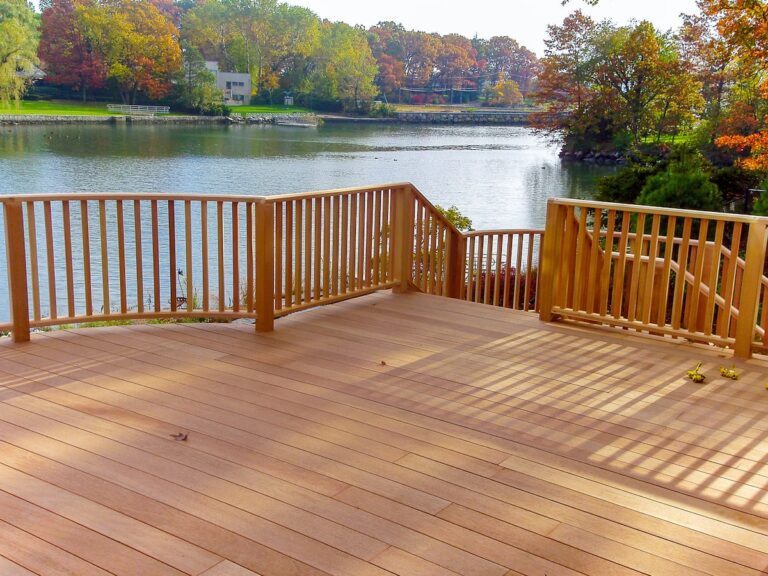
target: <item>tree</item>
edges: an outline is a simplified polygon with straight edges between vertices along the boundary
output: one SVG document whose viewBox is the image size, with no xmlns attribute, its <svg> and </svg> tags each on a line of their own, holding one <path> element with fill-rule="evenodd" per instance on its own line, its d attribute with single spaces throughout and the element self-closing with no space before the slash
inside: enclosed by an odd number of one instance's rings
<svg viewBox="0 0 768 576">
<path fill-rule="evenodd" d="M 195 47 L 185 46 L 183 50 L 183 69 L 177 78 L 176 83 L 179 91 L 178 100 L 184 107 L 205 115 L 222 113 L 224 109 L 222 91 L 217 87 L 215 76 L 206 68 L 203 56 Z"/>
<path fill-rule="evenodd" d="M 489 104 L 495 106 L 502 106 L 509 107 L 523 103 L 523 97 L 516 82 L 512 80 L 504 80 L 500 74 L 499 80 L 495 83 L 490 91 L 490 99 Z"/>
<path fill-rule="evenodd" d="M 81 94 L 82 100 L 86 100 L 88 90 L 103 87 L 106 80 L 106 64 L 94 50 L 92 44 L 86 36 L 85 30 L 78 12 L 79 5 L 85 8 L 92 4 L 92 0 L 53 0 L 42 13 L 41 38 L 37 53 L 44 64 L 48 82 L 70 87 Z"/>
<path fill-rule="evenodd" d="M 378 70 L 364 31 L 340 22 L 335 23 L 326 22 L 322 23 L 318 53 L 314 56 L 315 68 L 309 84 L 315 96 L 327 100 L 342 100 L 345 109 L 359 110 L 364 102 L 372 99 L 378 93 L 374 81 Z"/>
<path fill-rule="evenodd" d="M 19 100 L 27 87 L 28 79 L 31 75 L 37 62 L 37 48 L 38 40 L 37 27 L 33 10 L 24 0 L 0 0 L 0 103 L 6 103 L 12 100 Z"/>
<path fill-rule="evenodd" d="M 702 0 L 702 5 L 707 15 L 715 19 L 718 31 L 736 52 L 742 65 L 757 71 L 754 77 L 760 79 L 759 90 L 762 98 L 768 98 L 768 81 L 761 72 L 768 63 L 768 4 L 762 1 L 752 0 Z M 740 161 L 742 167 L 752 170 L 768 171 L 768 131 L 765 127 L 766 119 L 758 117 L 758 126 L 752 134 L 727 133 L 716 140 L 717 145 L 748 155 Z"/>
<path fill-rule="evenodd" d="M 107 3 L 77 6 L 85 26 L 86 35 L 105 62 L 107 69 L 107 78 L 114 83 L 124 103 L 135 103 L 139 91 L 145 92 L 149 98 L 155 99 L 165 96 L 170 90 L 172 77 L 181 69 L 182 61 L 177 28 L 154 5 L 140 0 L 111 0 Z"/>
<path fill-rule="evenodd" d="M 637 199 L 637 204 L 694 210 L 716 211 L 722 212 L 722 198 L 716 185 L 711 182 L 708 175 L 696 163 L 671 163 L 666 171 L 655 175 L 649 178 Z"/>
</svg>

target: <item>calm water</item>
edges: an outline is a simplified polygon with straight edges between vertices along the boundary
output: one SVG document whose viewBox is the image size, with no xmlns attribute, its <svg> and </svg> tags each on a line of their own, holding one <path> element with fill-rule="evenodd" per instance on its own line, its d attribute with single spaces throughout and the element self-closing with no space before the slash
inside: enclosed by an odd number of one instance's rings
<svg viewBox="0 0 768 576">
<path fill-rule="evenodd" d="M 609 168 L 561 165 L 555 148 L 525 127 L 391 126 L 325 126 L 316 128 L 260 126 L 173 127 L 163 126 L 20 126 L 0 128 L 0 194 L 70 192 L 182 192 L 265 195 L 405 181 L 413 182 L 431 201 L 446 206 L 454 204 L 472 219 L 475 229 L 543 227 L 548 196 L 591 197 L 597 178 L 609 172 Z M 5 266 L 0 266 L 0 323 L 8 318 Z M 0 260 L 4 260 L 4 240 L 0 234 Z"/>
</svg>

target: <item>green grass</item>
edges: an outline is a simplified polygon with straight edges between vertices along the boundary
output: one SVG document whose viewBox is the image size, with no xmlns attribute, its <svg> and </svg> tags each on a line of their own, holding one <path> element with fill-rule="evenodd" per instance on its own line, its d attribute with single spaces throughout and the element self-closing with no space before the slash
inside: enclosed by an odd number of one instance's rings
<svg viewBox="0 0 768 576">
<path fill-rule="evenodd" d="M 307 113 L 311 113 L 312 111 L 306 108 L 298 107 L 286 107 L 282 105 L 249 105 L 247 106 L 235 106 L 229 107 L 233 114 L 263 113 L 268 114 Z"/>
<path fill-rule="evenodd" d="M 22 101 L 17 105 L 11 104 L 4 107 L 0 106 L 0 114 L 19 114 L 42 115 L 122 115 L 115 112 L 108 112 L 106 103 L 85 103 L 73 101 L 66 101 L 53 100 L 49 101 Z"/>
<path fill-rule="evenodd" d="M 674 136 L 668 135 L 662 135 L 659 142 L 667 144 L 683 144 L 692 142 L 695 136 L 694 132 L 686 132 Z M 641 139 L 645 143 L 653 143 L 657 142 L 655 134 L 654 136 L 648 136 Z"/>
</svg>

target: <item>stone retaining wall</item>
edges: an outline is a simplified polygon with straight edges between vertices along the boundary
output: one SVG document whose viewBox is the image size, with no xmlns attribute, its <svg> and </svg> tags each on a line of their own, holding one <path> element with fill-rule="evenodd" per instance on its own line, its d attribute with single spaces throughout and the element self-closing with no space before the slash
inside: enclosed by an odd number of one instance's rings
<svg viewBox="0 0 768 576">
<path fill-rule="evenodd" d="M 130 123 L 153 124 L 218 124 L 230 122 L 226 117 L 186 116 L 153 116 L 145 115 L 125 116 L 101 115 L 97 116 L 85 115 L 11 115 L 0 115 L 0 124 L 107 124 Z"/>
<path fill-rule="evenodd" d="M 480 112 L 400 112 L 396 113 L 396 119 L 401 122 L 412 124 L 459 124 L 482 125 L 524 125 L 528 123 L 528 113 L 522 112 Z"/>
</svg>

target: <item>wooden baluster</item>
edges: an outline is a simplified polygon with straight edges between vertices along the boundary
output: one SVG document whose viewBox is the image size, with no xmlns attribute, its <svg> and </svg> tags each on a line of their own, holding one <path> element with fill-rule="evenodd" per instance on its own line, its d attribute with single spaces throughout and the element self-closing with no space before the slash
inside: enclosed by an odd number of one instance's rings
<svg viewBox="0 0 768 576">
<path fill-rule="evenodd" d="M 45 232 L 46 236 L 46 257 L 47 267 L 49 306 L 49 317 L 53 319 L 57 319 L 57 300 L 55 260 L 52 220 L 51 207 L 51 203 L 47 201 L 43 203 Z"/>
<path fill-rule="evenodd" d="M 601 264 L 598 290 L 599 292 L 599 301 L 598 314 L 606 317 L 608 309 L 608 301 L 611 291 L 611 274 L 613 263 L 614 242 L 615 244 L 614 234 L 616 215 L 616 211 L 609 208 L 607 218 L 607 226 L 606 239 L 603 259 Z"/>
<path fill-rule="evenodd" d="M 287 201 L 285 204 L 285 275 L 284 298 L 286 308 L 290 308 L 293 304 L 294 287 L 293 280 L 294 261 L 293 254 L 293 249 L 295 229 L 294 220 L 294 201 Z"/>
<path fill-rule="evenodd" d="M 709 251 L 708 259 L 709 267 L 709 273 L 707 279 L 707 283 L 709 290 L 704 317 L 704 333 L 711 336 L 714 320 L 715 300 L 718 290 L 718 280 L 720 269 L 720 263 L 725 223 L 721 219 L 716 225 L 715 239 L 714 244 Z"/>
<path fill-rule="evenodd" d="M 75 303 L 73 263 L 73 255 L 71 231 L 70 202 L 66 200 L 62 202 L 62 223 L 64 238 L 67 294 L 68 317 L 72 318 L 76 316 Z"/>
<path fill-rule="evenodd" d="M 484 277 L 483 304 L 489 304 L 490 302 L 492 279 L 493 240 L 493 235 L 487 235 L 487 247 L 485 257 Z"/>
<path fill-rule="evenodd" d="M 161 309 L 161 294 L 160 271 L 159 240 L 159 223 L 158 204 L 156 200 L 151 200 L 151 219 L 152 241 L 153 265 L 153 287 L 154 311 L 158 313 Z"/>
<path fill-rule="evenodd" d="M 704 219 L 700 221 L 700 227 L 694 269 L 694 278 L 687 301 L 687 328 L 690 334 L 697 331 L 697 316 L 699 305 L 700 294 L 706 256 L 706 245 L 709 220 Z"/>
<path fill-rule="evenodd" d="M 586 278 L 587 284 L 587 288 L 586 305 L 585 309 L 587 313 L 595 313 L 597 297 L 597 291 L 599 284 L 601 269 L 601 261 L 602 257 L 600 244 L 602 225 L 602 209 L 596 207 L 593 217 L 593 228 L 590 246 L 589 262 L 588 267 L 589 273 Z"/>
<path fill-rule="evenodd" d="M 747 243 L 747 248 L 745 256 L 745 267 L 741 287 L 739 316 L 737 322 L 734 352 L 738 358 L 747 358 L 751 356 L 759 298 L 762 291 L 762 278 L 765 260 L 767 232 L 766 225 L 761 221 L 750 222 Z"/>
<path fill-rule="evenodd" d="M 106 204 L 104 200 L 99 200 L 99 220 L 100 232 L 101 260 L 102 280 L 103 314 L 108 315 L 111 313 L 109 281 L 109 265 L 107 235 L 106 212 Z"/>
<path fill-rule="evenodd" d="M 364 241 L 365 259 L 364 257 L 365 275 L 364 287 L 369 287 L 372 285 L 373 275 L 373 260 L 372 255 L 373 237 L 375 233 L 373 224 L 374 222 L 374 215 L 375 191 L 370 191 L 365 194 L 366 198 L 366 232 Z"/>
<path fill-rule="evenodd" d="M 341 197 L 342 202 L 341 211 L 341 232 L 340 241 L 341 245 L 340 262 L 340 294 L 346 294 L 348 289 L 348 261 L 349 231 L 350 221 L 349 217 L 350 203 L 350 195 L 346 194 Z"/>
<path fill-rule="evenodd" d="M 331 296 L 337 296 L 339 293 L 340 279 L 340 258 L 341 244 L 343 242 L 341 222 L 340 223 L 341 213 L 341 206 L 342 196 L 335 196 L 331 199 L 332 205 L 332 222 L 331 245 L 332 256 L 331 259 Z"/>
<path fill-rule="evenodd" d="M 283 272 L 283 262 L 285 257 L 287 257 L 291 250 L 283 247 L 284 229 L 283 223 L 284 207 L 288 202 L 275 202 L 275 289 L 275 311 L 283 309 L 284 294 L 285 290 L 283 286 L 284 279 Z M 249 232 L 249 246 L 255 244 L 255 238 L 252 227 Z M 249 214 L 256 208 L 253 204 L 253 208 L 249 209 Z M 286 274 L 289 266 L 289 264 L 286 260 Z"/>
<path fill-rule="evenodd" d="M 303 239 L 303 210 L 304 202 L 302 198 L 295 201 L 295 251 L 294 264 L 295 268 L 294 277 L 295 286 L 294 287 L 294 299 L 295 305 L 300 305 L 302 302 L 303 291 L 302 286 L 302 273 Z"/>
<path fill-rule="evenodd" d="M 225 300 L 226 296 L 225 289 L 225 270 L 224 266 L 225 262 L 224 249 L 224 230 L 223 215 L 224 209 L 222 201 L 217 201 L 217 254 L 218 288 L 218 310 L 223 313 L 225 309 Z"/>
<path fill-rule="evenodd" d="M 420 285 L 420 289 L 424 292 L 428 292 L 428 280 L 430 272 L 430 253 L 431 249 L 430 245 L 432 218 L 426 206 L 422 204 L 423 216 L 423 224 L 424 228 L 423 233 L 423 249 L 421 253 L 422 262 L 421 265 L 422 272 Z"/>
<path fill-rule="evenodd" d="M 640 279 L 640 275 L 642 264 L 642 258 L 644 250 L 644 237 L 646 213 L 640 213 L 636 215 L 637 219 L 634 242 L 632 251 L 633 255 L 630 279 L 628 308 L 627 317 L 629 321 L 635 321 L 637 314 L 637 304 L 639 292 Z"/>
<path fill-rule="evenodd" d="M 31 289 L 33 302 L 33 319 L 37 321 L 41 319 L 40 287 L 39 282 L 39 269 L 37 248 L 36 225 L 36 221 L 34 201 L 26 201 L 27 213 L 27 223 L 29 247 L 30 259 L 30 270 L 32 285 Z"/>
<path fill-rule="evenodd" d="M 622 314 L 624 292 L 628 241 L 630 222 L 630 212 L 624 211 L 622 217 L 621 231 L 619 241 L 619 252 L 613 280 L 612 311 L 614 318 L 620 318 Z"/>
<path fill-rule="evenodd" d="M 239 202 L 231 202 L 231 215 L 232 221 L 231 225 L 232 265 L 232 310 L 239 313 L 241 298 L 240 289 L 239 266 Z"/>
<path fill-rule="evenodd" d="M 373 211 L 372 248 L 372 284 L 378 285 L 381 281 L 381 273 L 380 269 L 382 238 L 382 199 L 383 191 L 373 191 Z"/>
<path fill-rule="evenodd" d="M 194 291 L 193 276 L 192 222 L 191 201 L 187 200 L 184 202 L 185 242 L 186 293 L 186 311 L 191 313 L 194 309 L 194 300 L 193 295 Z"/>
<path fill-rule="evenodd" d="M 80 204 L 81 229 L 82 243 L 83 262 L 85 301 L 85 312 L 86 316 L 92 316 L 93 312 L 92 301 L 91 262 L 90 253 L 90 239 L 88 213 L 88 204 L 87 200 L 82 200 Z"/>
<path fill-rule="evenodd" d="M 578 256 L 577 247 L 578 221 L 575 215 L 575 208 L 572 206 L 566 206 L 566 227 L 564 252 L 565 256 L 564 263 L 564 274 L 561 275 L 561 281 L 562 299 L 566 308 L 575 309 L 574 297 L 575 281 L 575 275 L 578 267 L 577 256 Z"/>
<path fill-rule="evenodd" d="M 577 227 L 575 231 L 576 235 L 576 245 L 574 262 L 575 266 L 573 277 L 573 301 L 572 308 L 575 310 L 584 310 L 583 295 L 586 281 L 589 277 L 589 270 L 586 269 L 585 261 L 585 257 L 589 252 L 587 244 L 587 221 L 588 209 L 581 206 Z"/>
<path fill-rule="evenodd" d="M 304 241 L 304 302 L 310 302 L 313 300 L 312 291 L 312 283 L 313 279 L 312 268 L 312 259 L 313 251 L 316 247 L 313 246 L 312 224 L 313 220 L 313 202 L 311 198 L 307 198 L 305 201 L 304 213 L 305 217 L 305 223 L 304 230 L 305 234 Z"/>
<path fill-rule="evenodd" d="M 496 262 L 493 279 L 493 292 L 491 304 L 498 307 L 500 300 L 502 279 L 501 274 L 501 270 L 503 246 L 503 234 L 498 234 L 496 238 L 495 256 Z M 503 288 L 507 289 L 506 284 Z"/>
<path fill-rule="evenodd" d="M 477 274 L 474 267 L 475 257 L 475 252 L 476 236 L 472 235 L 469 239 L 469 249 L 467 257 L 468 259 L 468 277 L 466 295 L 466 300 L 470 303 L 473 299 L 474 293 L 477 289 Z"/>
<path fill-rule="evenodd" d="M 535 281 L 533 271 L 533 257 L 536 234 L 529 232 L 528 239 L 527 257 L 525 271 L 525 282 L 523 306 L 522 307 L 524 311 L 528 311 L 530 308 L 531 292 L 531 284 Z"/>
<path fill-rule="evenodd" d="M 118 254 L 119 276 L 120 302 L 120 312 L 123 314 L 127 313 L 127 282 L 126 265 L 124 220 L 123 205 L 122 200 L 117 200 L 116 206 L 118 241 Z"/>
<path fill-rule="evenodd" d="M 524 234 L 516 234 L 517 248 L 515 264 L 514 292 L 513 295 L 513 309 L 520 309 L 520 290 L 523 275 L 528 274 L 527 269 L 525 271 L 522 266 Z M 511 256 L 511 247 L 513 236 L 511 233 L 508 237 L 507 257 L 508 269 Z M 527 299 L 524 298 L 522 308 L 527 310 Z M 533 239 L 529 237 L 529 253 L 530 251 L 530 245 Z M 530 279 L 526 278 L 526 287 Z M 532 258 L 532 253 L 528 256 Z M 510 290 L 504 290 L 508 292 Z"/>
<path fill-rule="evenodd" d="M 428 281 L 428 293 L 432 294 L 436 294 L 436 288 L 438 271 L 437 264 L 437 231 L 439 224 L 439 220 L 435 214 L 431 214 L 430 250 L 429 251 L 428 265 L 430 271 Z"/>
<path fill-rule="evenodd" d="M 682 237 L 678 254 L 678 269 L 676 275 L 672 312 L 672 328 L 679 331 L 683 319 L 682 308 L 684 291 L 686 283 L 685 277 L 688 262 L 692 222 L 691 218 L 684 218 Z"/>
<path fill-rule="evenodd" d="M 357 261 L 356 265 L 357 289 L 362 289 L 368 277 L 366 270 L 366 260 L 369 256 L 366 255 L 366 233 L 367 195 L 363 193 L 359 195 L 359 203 L 357 234 Z"/>
<path fill-rule="evenodd" d="M 332 197 L 326 196 L 323 200 L 323 259 L 321 263 L 322 267 L 322 296 L 327 298 L 331 296 L 332 292 L 331 281 L 331 268 L 336 259 L 335 253 L 331 255 L 331 242 L 332 230 L 331 213 L 332 209 L 331 205 Z"/>
<path fill-rule="evenodd" d="M 254 254 L 255 240 L 254 220 L 255 214 L 255 203 L 250 202 L 245 203 L 246 235 L 245 243 L 246 247 L 246 309 L 249 314 L 254 312 L 255 287 L 254 285 L 255 265 L 255 252 Z M 277 249 L 275 253 L 275 263 L 276 269 L 274 274 L 276 285 L 273 289 L 275 293 L 275 298 L 280 300 L 282 304 L 281 291 L 277 286 L 281 281 L 281 275 L 279 268 L 282 261 L 282 249 Z M 281 238 L 281 227 L 277 223 L 277 214 L 275 214 L 275 236 L 274 241 L 276 245 Z M 280 216 L 282 216 L 282 211 L 280 207 Z M 274 306 L 277 307 L 277 301 Z"/>
<path fill-rule="evenodd" d="M 391 190 L 387 189 L 383 194 L 382 207 L 382 228 L 381 232 L 382 238 L 382 251 L 383 263 L 387 265 L 381 264 L 381 276 L 380 281 L 383 283 L 389 282 L 392 278 L 390 265 L 391 257 L 390 233 L 391 229 L 390 212 Z"/>
<path fill-rule="evenodd" d="M 313 198 L 314 218 L 314 229 L 313 252 L 313 291 L 315 300 L 320 300 L 322 297 L 321 274 L 322 258 L 322 224 L 323 220 L 322 209 L 323 205 L 322 198 Z"/>
<path fill-rule="evenodd" d="M 22 202 L 15 198 L 6 198 L 3 204 L 6 254 L 8 270 L 9 308 L 11 316 L 13 341 L 17 343 L 28 342 L 30 338 L 29 303 L 27 280 L 27 263 L 25 249 L 24 220 Z M 29 202 L 27 205 L 29 217 L 29 206 L 33 203 Z"/>
<path fill-rule="evenodd" d="M 671 265 L 674 246 L 676 224 L 677 220 L 675 216 L 667 217 L 666 242 L 664 253 L 664 260 L 660 282 L 661 288 L 659 295 L 659 303 L 657 319 L 657 326 L 662 327 L 667 324 L 666 318 L 667 316 L 669 293 L 669 285 L 671 273 Z"/>
<path fill-rule="evenodd" d="M 144 303 L 143 296 L 144 292 L 143 281 L 143 257 L 142 236 L 141 203 L 139 199 L 133 201 L 135 253 L 136 275 L 137 313 L 144 313 Z"/>
<path fill-rule="evenodd" d="M 721 337 L 726 338 L 730 335 L 731 329 L 732 306 L 734 305 L 735 285 L 735 280 L 738 267 L 739 253 L 742 231 L 742 222 L 734 223 L 730 247 L 731 252 L 724 273 L 722 282 L 723 288 L 723 295 L 725 303 L 722 312 L 718 317 L 718 333 Z"/>
<path fill-rule="evenodd" d="M 274 327 L 274 252 L 275 224 L 275 207 L 274 203 L 262 200 L 256 203 L 256 237 L 255 241 L 256 249 L 255 259 L 256 263 L 256 283 L 255 288 L 256 310 L 257 315 L 256 330 L 260 332 L 272 331 Z"/>
<path fill-rule="evenodd" d="M 208 312 L 210 305 L 209 274 L 209 249 L 208 244 L 209 240 L 208 221 L 208 202 L 202 199 L 200 208 L 201 218 L 201 247 L 202 269 L 202 308 L 204 312 Z"/>
<path fill-rule="evenodd" d="M 176 240 L 175 203 L 172 199 L 167 202 L 168 226 L 169 267 L 168 269 L 170 290 L 170 311 L 177 311 L 177 275 L 178 269 L 176 255 Z"/>
<path fill-rule="evenodd" d="M 422 264 L 423 260 L 422 256 L 424 248 L 423 231 L 423 214 L 421 202 L 417 200 L 416 205 L 416 217 L 414 261 L 415 267 L 415 274 L 413 279 L 415 284 L 420 287 L 422 286 L 423 265 Z"/>
<path fill-rule="evenodd" d="M 661 218 L 659 214 L 654 214 L 652 220 L 651 233 L 651 237 L 649 245 L 648 261 L 642 298 L 638 315 L 643 323 L 647 325 L 651 323 L 651 318 L 654 301 L 654 290 L 656 262 L 659 246 L 659 242 L 660 222 Z"/>
<path fill-rule="evenodd" d="M 437 242 L 437 255 L 436 278 L 435 284 L 436 288 L 436 294 L 443 296 L 447 294 L 447 286 L 448 276 L 445 269 L 444 257 L 446 250 L 446 244 L 444 239 L 447 232 L 447 228 L 442 222 L 438 221 Z"/>
<path fill-rule="evenodd" d="M 350 224 L 349 237 L 349 251 L 348 273 L 349 277 L 348 286 L 348 291 L 351 292 L 355 291 L 357 283 L 355 272 L 355 264 L 357 260 L 356 255 L 357 239 L 357 207 L 358 195 L 353 193 L 350 197 L 350 205 L 349 220 Z"/>
</svg>

